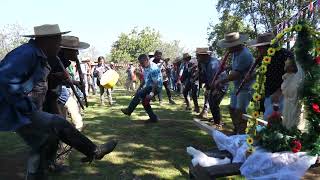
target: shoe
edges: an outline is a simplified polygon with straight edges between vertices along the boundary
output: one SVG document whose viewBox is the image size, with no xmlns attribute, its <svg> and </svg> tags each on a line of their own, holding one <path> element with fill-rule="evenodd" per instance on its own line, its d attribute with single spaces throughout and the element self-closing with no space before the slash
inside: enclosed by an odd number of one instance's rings
<svg viewBox="0 0 320 180">
<path fill-rule="evenodd" d="M 176 104 L 175 101 L 174 102 L 171 98 L 169 101 L 170 104 L 175 105 Z"/>
<path fill-rule="evenodd" d="M 122 113 L 126 115 L 130 116 L 131 114 L 128 109 L 129 108 L 124 108 L 126 109 L 121 109 Z"/>
<path fill-rule="evenodd" d="M 156 123 L 158 122 L 158 119 L 147 119 L 149 120 L 145 121 L 145 124 Z"/>
<path fill-rule="evenodd" d="M 206 119 L 208 116 L 208 112 L 207 111 L 203 111 L 199 114 L 199 118 Z"/>
<path fill-rule="evenodd" d="M 92 162 L 94 160 L 101 160 L 105 155 L 110 153 L 114 150 L 117 145 L 118 141 L 116 140 L 112 140 L 104 144 L 97 146 L 95 151 L 93 157 L 89 158 L 91 157 L 85 157 L 81 159 L 81 162 Z"/>
</svg>

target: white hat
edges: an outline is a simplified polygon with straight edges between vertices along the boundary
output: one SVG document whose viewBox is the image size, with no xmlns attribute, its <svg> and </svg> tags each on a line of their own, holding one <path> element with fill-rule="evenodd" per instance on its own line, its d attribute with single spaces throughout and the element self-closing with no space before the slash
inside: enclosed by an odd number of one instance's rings
<svg viewBox="0 0 320 180">
<path fill-rule="evenodd" d="M 243 34 L 241 34 L 238 32 L 231 32 L 233 33 L 229 33 L 224 35 L 224 39 L 220 40 L 217 44 L 219 47 L 223 48 L 227 48 L 234 47 L 241 44 L 245 44 L 243 43 L 248 40 L 248 36 Z"/>
<path fill-rule="evenodd" d="M 269 45 L 271 44 L 271 40 L 275 37 L 273 33 L 269 32 L 265 33 L 258 35 L 257 39 L 253 40 L 249 42 L 248 41 L 248 46 L 257 47 L 262 46 Z"/>
<path fill-rule="evenodd" d="M 65 34 L 70 32 L 72 31 L 69 31 L 61 32 L 58 24 L 46 24 L 39 26 L 35 26 L 34 29 L 34 34 L 32 35 L 23 35 L 23 37 L 31 37 L 31 38 L 35 37 L 39 37 L 52 36 Z"/>
<path fill-rule="evenodd" d="M 72 36 L 62 36 L 61 43 L 60 47 L 62 48 L 69 49 L 79 50 L 82 49 L 86 49 L 90 47 L 90 44 L 84 42 L 80 42 L 78 37 Z"/>
</svg>

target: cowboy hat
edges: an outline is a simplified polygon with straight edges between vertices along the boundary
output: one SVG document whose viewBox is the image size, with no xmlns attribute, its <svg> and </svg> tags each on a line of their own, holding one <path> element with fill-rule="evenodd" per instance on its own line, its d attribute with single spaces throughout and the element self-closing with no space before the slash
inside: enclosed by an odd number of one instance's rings
<svg viewBox="0 0 320 180">
<path fill-rule="evenodd" d="M 249 42 L 248 41 L 248 46 L 255 47 L 268 45 L 270 44 L 272 39 L 274 38 L 274 34 L 270 32 L 266 32 L 268 33 L 265 33 L 258 35 L 257 39 L 253 40 Z"/>
<path fill-rule="evenodd" d="M 224 35 L 224 39 L 218 41 L 217 45 L 222 48 L 227 48 L 234 47 L 238 45 L 244 44 L 244 42 L 248 40 L 248 36 L 244 34 L 240 34 L 239 32 L 231 32 L 233 33 L 228 33 Z"/>
<path fill-rule="evenodd" d="M 208 49 L 210 48 L 205 47 L 207 48 L 196 48 L 196 54 L 204 54 L 211 55 L 212 53 L 213 52 Z"/>
<path fill-rule="evenodd" d="M 72 49 L 77 50 L 86 49 L 90 47 L 90 44 L 84 42 L 80 42 L 78 37 L 72 36 L 62 36 L 62 38 L 60 46 L 62 48 L 68 49 Z"/>
<path fill-rule="evenodd" d="M 24 37 L 29 37 L 31 38 L 38 37 L 53 36 L 65 34 L 70 32 L 72 31 L 67 31 L 61 32 L 58 24 L 46 24 L 39 26 L 35 26 L 34 29 L 34 34 L 32 35 L 21 35 Z"/>
</svg>

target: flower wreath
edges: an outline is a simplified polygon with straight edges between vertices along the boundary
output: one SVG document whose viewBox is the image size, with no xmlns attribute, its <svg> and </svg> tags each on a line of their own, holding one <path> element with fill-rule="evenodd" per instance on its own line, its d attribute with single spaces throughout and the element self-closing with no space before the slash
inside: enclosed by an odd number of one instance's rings
<svg viewBox="0 0 320 180">
<path fill-rule="evenodd" d="M 253 145 L 258 145 L 273 152 L 288 151 L 297 152 L 301 150 L 308 151 L 313 155 L 320 154 L 320 83 L 320 32 L 318 32 L 306 21 L 302 20 L 297 24 L 292 27 L 286 28 L 271 41 L 271 46 L 267 51 L 267 56 L 263 56 L 262 65 L 257 70 L 256 82 L 252 85 L 255 92 L 253 96 L 253 102 L 251 102 L 249 106 L 253 109 L 252 118 L 248 122 L 248 128 L 245 130 L 248 135 L 247 140 L 249 147 L 247 151 L 250 153 L 254 151 Z M 306 115 L 307 115 L 306 119 L 308 123 L 308 131 L 305 133 L 300 132 L 296 127 L 288 130 L 280 123 L 272 123 L 268 122 L 268 126 L 257 133 L 257 128 L 258 123 L 256 119 L 264 112 L 259 112 L 261 100 L 264 97 L 265 93 L 264 85 L 266 81 L 267 66 L 270 64 L 275 53 L 281 49 L 284 43 L 286 37 L 292 37 L 295 32 L 297 36 L 295 47 L 296 60 L 300 63 L 306 75 L 300 96 L 300 99 L 305 106 Z M 281 115 L 278 113 L 274 113 L 270 116 L 274 119 L 281 119 Z"/>
</svg>

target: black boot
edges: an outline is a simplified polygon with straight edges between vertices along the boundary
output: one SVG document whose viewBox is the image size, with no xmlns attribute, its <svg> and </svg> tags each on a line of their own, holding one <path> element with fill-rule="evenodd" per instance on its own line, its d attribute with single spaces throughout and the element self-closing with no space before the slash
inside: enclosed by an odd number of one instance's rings
<svg viewBox="0 0 320 180">
<path fill-rule="evenodd" d="M 119 141 L 113 140 L 112 140 L 107 143 L 97 146 L 96 150 L 95 150 L 93 159 L 92 159 L 88 157 L 82 158 L 81 161 L 84 162 L 90 162 L 95 159 L 96 160 L 100 160 L 107 154 L 108 154 L 114 150 L 118 142 Z"/>
</svg>

